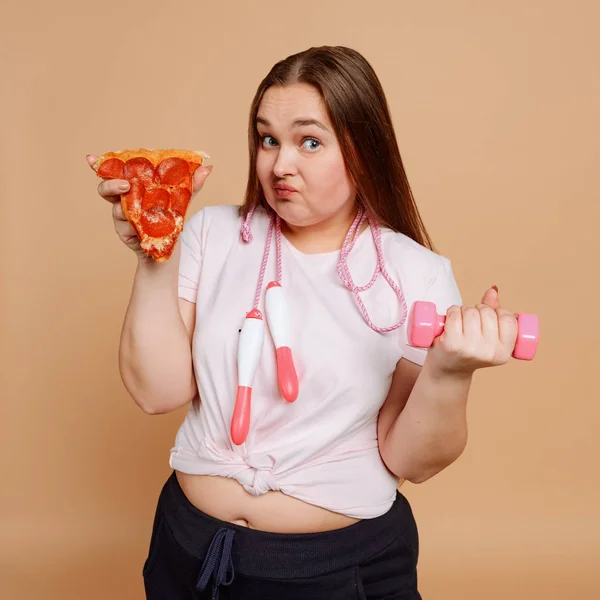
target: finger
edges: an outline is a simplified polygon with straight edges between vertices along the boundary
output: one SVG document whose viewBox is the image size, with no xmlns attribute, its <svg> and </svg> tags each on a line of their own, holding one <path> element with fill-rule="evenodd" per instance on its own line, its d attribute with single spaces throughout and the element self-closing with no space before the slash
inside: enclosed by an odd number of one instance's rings
<svg viewBox="0 0 600 600">
<path fill-rule="evenodd" d="M 446 313 L 446 317 L 443 334 L 446 337 L 462 336 L 463 331 L 462 314 L 461 307 L 457 305 L 453 305 L 448 308 Z"/>
<path fill-rule="evenodd" d="M 506 309 L 498 309 L 497 311 L 499 337 L 502 344 L 505 347 L 512 353 L 517 339 L 518 331 L 518 321 L 515 315 L 510 311 Z"/>
<path fill-rule="evenodd" d="M 203 186 L 206 180 L 212 171 L 214 165 L 209 165 L 198 168 L 194 173 L 193 184 L 193 189 L 194 193 L 200 190 Z"/>
<path fill-rule="evenodd" d="M 105 200 L 112 202 L 120 202 L 120 194 L 124 194 L 130 189 L 130 185 L 128 181 L 119 179 L 113 179 L 109 180 L 103 180 L 98 186 L 98 192 Z"/>
<path fill-rule="evenodd" d="M 482 327 L 480 311 L 474 307 L 462 307 L 462 316 L 463 334 L 467 337 L 480 337 L 481 335 Z"/>
<path fill-rule="evenodd" d="M 499 336 L 499 329 L 498 316 L 496 310 L 485 304 L 479 304 L 475 306 L 480 313 L 481 329 L 484 339 L 497 341 Z"/>
<path fill-rule="evenodd" d="M 113 219 L 116 221 L 127 221 L 127 219 L 124 213 L 121 203 L 114 203 L 112 209 Z"/>
<path fill-rule="evenodd" d="M 498 309 L 500 307 L 499 300 L 498 290 L 497 286 L 493 286 L 487 290 L 482 299 L 481 303 L 489 306 L 494 309 Z"/>
<path fill-rule="evenodd" d="M 86 155 L 86 159 L 89 165 L 89 166 L 93 168 L 93 166 L 97 159 L 97 157 L 93 155 Z"/>
<path fill-rule="evenodd" d="M 129 241 L 137 238 L 139 241 L 139 237 L 134 227 L 129 222 L 115 221 L 115 230 L 120 237 L 124 240 Z"/>
</svg>

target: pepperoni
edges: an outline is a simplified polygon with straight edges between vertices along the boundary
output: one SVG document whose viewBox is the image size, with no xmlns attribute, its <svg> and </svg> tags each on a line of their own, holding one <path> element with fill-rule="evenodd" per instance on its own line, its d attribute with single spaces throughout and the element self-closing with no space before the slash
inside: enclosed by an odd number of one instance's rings
<svg viewBox="0 0 600 600">
<path fill-rule="evenodd" d="M 142 229 L 149 237 L 158 238 L 164 237 L 170 235 L 176 228 L 175 218 L 168 212 L 166 212 L 162 207 L 154 206 L 149 209 L 144 211 L 141 216 L 141 223 Z"/>
<path fill-rule="evenodd" d="M 124 169 L 125 163 L 121 160 L 117 158 L 110 158 L 102 163 L 99 167 L 97 173 L 100 176 L 107 179 L 124 179 Z"/>
<path fill-rule="evenodd" d="M 190 172 L 190 168 L 188 162 L 182 158 L 173 157 L 164 160 L 158 165 L 157 170 L 161 183 L 172 186 L 179 185 Z"/>
<path fill-rule="evenodd" d="M 187 175 L 183 180 L 179 187 L 184 187 L 189 190 L 191 191 L 192 189 L 192 175 Z"/>
<path fill-rule="evenodd" d="M 186 210 L 191 198 L 191 194 L 189 190 L 184 188 L 177 188 L 172 191 L 171 196 L 171 209 L 175 211 L 181 215 L 181 216 L 185 216 Z"/>
<path fill-rule="evenodd" d="M 144 198 L 142 204 L 142 209 L 145 210 L 155 206 L 161 207 L 165 209 L 169 207 L 170 199 L 170 194 L 168 190 L 163 188 L 156 188 L 149 190 L 147 190 Z"/>
<path fill-rule="evenodd" d="M 128 180 L 136 178 L 142 181 L 144 184 L 149 185 L 155 182 L 155 174 L 153 165 L 149 160 L 143 157 L 131 158 L 125 163 L 124 172 L 124 177 Z"/>
<path fill-rule="evenodd" d="M 139 213 L 144 203 L 145 189 L 142 183 L 138 179 L 131 181 L 130 189 L 125 196 L 126 209 L 128 213 Z"/>
</svg>

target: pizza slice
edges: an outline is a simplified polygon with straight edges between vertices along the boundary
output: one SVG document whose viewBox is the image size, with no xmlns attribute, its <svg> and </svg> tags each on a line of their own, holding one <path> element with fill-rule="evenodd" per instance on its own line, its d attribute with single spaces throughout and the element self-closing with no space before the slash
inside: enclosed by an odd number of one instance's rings
<svg viewBox="0 0 600 600">
<path fill-rule="evenodd" d="M 138 234 L 142 249 L 157 262 L 163 262 L 170 258 L 178 237 L 183 229 L 186 212 L 193 192 L 193 175 L 208 156 L 203 152 L 169 149 L 157 149 L 149 150 L 140 148 L 105 153 L 96 160 L 92 167 L 98 176 L 104 179 L 126 179 L 130 184 L 130 190 L 121 196 L 121 204 L 125 215 Z"/>
</svg>

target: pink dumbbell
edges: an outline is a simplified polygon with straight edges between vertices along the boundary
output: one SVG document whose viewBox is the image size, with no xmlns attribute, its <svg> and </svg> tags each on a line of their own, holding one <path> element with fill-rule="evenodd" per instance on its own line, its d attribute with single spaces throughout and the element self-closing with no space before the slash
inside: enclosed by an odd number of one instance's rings
<svg viewBox="0 0 600 600">
<path fill-rule="evenodd" d="M 432 345 L 434 339 L 443 332 L 446 316 L 437 313 L 435 304 L 431 302 L 417 301 L 413 303 L 408 322 L 408 338 L 409 344 L 415 347 L 428 348 Z M 539 319 L 535 314 L 517 313 L 518 330 L 516 343 L 512 355 L 515 358 L 523 360 L 532 360 L 537 350 L 539 335 Z"/>
</svg>

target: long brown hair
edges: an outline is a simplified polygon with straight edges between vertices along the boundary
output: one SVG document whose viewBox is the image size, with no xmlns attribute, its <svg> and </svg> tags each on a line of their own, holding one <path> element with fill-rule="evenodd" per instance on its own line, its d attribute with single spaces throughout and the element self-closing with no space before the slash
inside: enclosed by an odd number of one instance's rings
<svg viewBox="0 0 600 600">
<path fill-rule="evenodd" d="M 368 214 L 382 225 L 406 235 L 427 248 L 435 250 L 419 213 L 402 162 L 386 98 L 379 79 L 368 61 L 357 51 L 344 47 L 323 46 L 312 48 L 290 56 L 276 64 L 259 85 L 251 106 L 249 124 L 249 174 L 244 204 L 240 208 L 240 215 L 245 218 L 250 209 L 260 204 L 266 207 L 266 201 L 256 172 L 256 160 L 260 139 L 255 125 L 260 102 L 269 87 L 302 83 L 313 85 L 321 94 L 336 135 L 347 167 L 357 186 L 357 198 L 364 206 Z"/>
</svg>

